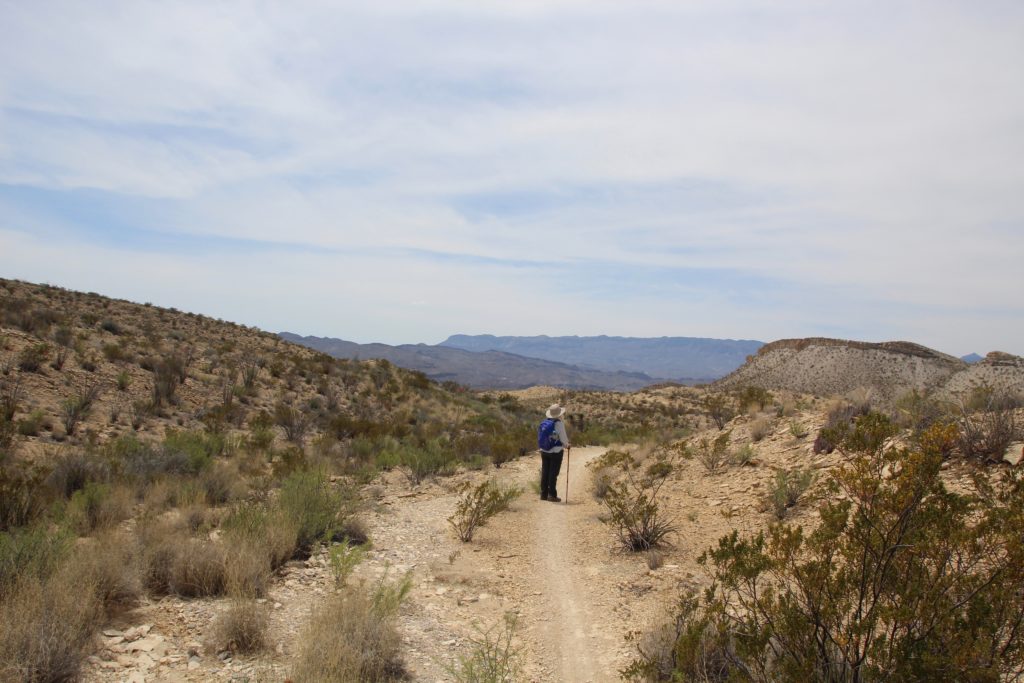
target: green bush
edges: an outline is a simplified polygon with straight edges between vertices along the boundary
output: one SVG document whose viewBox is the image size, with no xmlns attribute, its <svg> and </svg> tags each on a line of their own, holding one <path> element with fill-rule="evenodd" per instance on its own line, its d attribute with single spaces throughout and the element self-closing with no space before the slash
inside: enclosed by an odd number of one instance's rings
<svg viewBox="0 0 1024 683">
<path fill-rule="evenodd" d="M 71 539 L 66 533 L 49 533 L 43 525 L 0 533 L 0 603 L 8 595 L 20 579 L 31 578 L 43 581 L 53 574 L 67 555 Z"/>
<path fill-rule="evenodd" d="M 617 451 L 608 451 L 593 464 L 599 470 L 604 468 L 616 473 L 616 477 L 609 482 L 602 501 L 609 513 L 608 523 L 613 526 L 624 549 L 634 552 L 646 551 L 669 544 L 668 537 L 677 531 L 674 521 L 663 515 L 658 497 L 662 487 L 675 468 L 675 455 L 665 448 L 657 450 L 652 461 L 644 466 L 629 453 Z"/>
<path fill-rule="evenodd" d="M 130 500 L 126 491 L 120 488 L 114 488 L 107 484 L 90 482 L 73 494 L 69 502 L 65 513 L 69 524 L 77 533 L 85 535 L 101 529 L 105 529 L 127 518 L 130 513 Z"/>
<path fill-rule="evenodd" d="M 504 510 L 522 493 L 522 489 L 514 486 L 503 486 L 492 480 L 487 480 L 475 486 L 468 482 L 463 483 L 457 490 L 459 495 L 453 514 L 448 518 L 448 522 L 462 542 L 470 542 L 477 528 L 485 525 L 490 518 Z"/>
<path fill-rule="evenodd" d="M 777 470 L 774 482 L 767 494 L 769 506 L 776 518 L 783 519 L 786 515 L 789 509 L 797 505 L 801 497 L 810 487 L 813 482 L 813 473 L 809 470 Z"/>
<path fill-rule="evenodd" d="M 723 431 L 713 439 L 702 437 L 697 443 L 697 458 L 709 473 L 715 473 L 721 470 L 728 464 L 730 456 L 729 445 L 731 438 L 731 431 Z"/>
<path fill-rule="evenodd" d="M 286 518 L 294 522 L 297 530 L 296 541 L 298 552 L 309 555 L 317 544 L 341 540 L 342 521 L 355 511 L 355 494 L 350 491 L 333 490 L 323 471 L 301 470 L 291 474 L 282 484 L 278 500 L 279 508 Z"/>
<path fill-rule="evenodd" d="M 1024 471 L 1006 469 L 998 479 L 978 469 L 973 479 L 974 491 L 950 492 L 939 477 L 943 459 L 956 437 L 955 430 L 941 424 L 928 429 L 913 447 L 886 447 L 877 441 L 877 422 L 862 419 L 840 444 L 849 459 L 830 473 L 819 508 L 820 524 L 810 533 L 798 526 L 780 524 L 749 538 L 733 532 L 700 557 L 714 579 L 701 601 L 689 595 L 677 619 L 670 672 L 659 671 L 655 658 L 642 655 L 626 673 L 637 679 L 684 680 L 701 669 L 715 673 L 711 680 L 750 681 L 789 680 L 836 681 L 998 681 L 1015 679 L 1024 666 L 1024 550 Z"/>
</svg>

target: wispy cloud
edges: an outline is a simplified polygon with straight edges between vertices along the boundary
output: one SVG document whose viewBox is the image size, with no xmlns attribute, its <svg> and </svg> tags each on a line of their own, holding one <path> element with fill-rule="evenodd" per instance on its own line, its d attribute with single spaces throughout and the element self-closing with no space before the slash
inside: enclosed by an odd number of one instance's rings
<svg viewBox="0 0 1024 683">
<path fill-rule="evenodd" d="M 174 304 L 177 296 L 243 322 L 363 340 L 421 341 L 458 331 L 710 335 L 765 338 L 838 333 L 861 338 L 909 338 L 957 353 L 996 347 L 1024 353 L 1020 292 L 1024 287 L 1024 98 L 1015 66 L 1024 62 L 1024 7 L 1012 2 L 768 2 L 761 0 L 621 3 L 565 0 L 501 3 L 440 0 L 423 3 L 111 3 L 44 2 L 0 4 L 0 266 L 6 274 Z M 540 321 L 537 305 L 548 298 L 559 313 Z"/>
</svg>

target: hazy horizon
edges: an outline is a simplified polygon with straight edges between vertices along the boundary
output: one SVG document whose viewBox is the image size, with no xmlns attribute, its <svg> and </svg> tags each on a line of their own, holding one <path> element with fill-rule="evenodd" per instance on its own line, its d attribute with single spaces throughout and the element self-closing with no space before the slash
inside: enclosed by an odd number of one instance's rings
<svg viewBox="0 0 1024 683">
<path fill-rule="evenodd" d="M 957 356 L 1000 350 L 1024 356 L 1024 93 L 1017 73 L 1024 62 L 1024 4 L 957 2 L 664 1 L 376 2 L 102 4 L 43 1 L 0 4 L 0 275 L 187 310 L 268 330 L 390 344 L 439 342 L 451 334 L 673 336 L 763 340 L 817 336 L 873 341 L 907 340 Z"/>
</svg>

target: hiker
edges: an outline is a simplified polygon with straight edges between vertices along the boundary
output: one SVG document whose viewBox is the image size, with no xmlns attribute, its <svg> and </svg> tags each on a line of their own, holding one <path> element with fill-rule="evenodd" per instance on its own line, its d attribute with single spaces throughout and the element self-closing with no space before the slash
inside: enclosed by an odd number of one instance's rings
<svg viewBox="0 0 1024 683">
<path fill-rule="evenodd" d="M 556 502 L 562 502 L 557 493 L 556 485 L 563 458 L 563 450 L 569 451 L 570 444 L 562 417 L 565 413 L 565 408 L 557 404 L 552 404 L 546 412 L 546 419 L 540 425 L 538 432 L 538 445 L 541 452 L 542 463 L 541 472 L 541 500 Z"/>
</svg>

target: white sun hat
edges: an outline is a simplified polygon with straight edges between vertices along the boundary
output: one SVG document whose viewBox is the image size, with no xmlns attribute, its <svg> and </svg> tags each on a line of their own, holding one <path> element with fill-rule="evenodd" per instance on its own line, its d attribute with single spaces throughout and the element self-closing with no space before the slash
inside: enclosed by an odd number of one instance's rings
<svg viewBox="0 0 1024 683">
<path fill-rule="evenodd" d="M 546 418 L 556 419 L 561 418 L 565 412 L 565 408 L 556 403 L 551 405 L 546 412 Z"/>
</svg>

